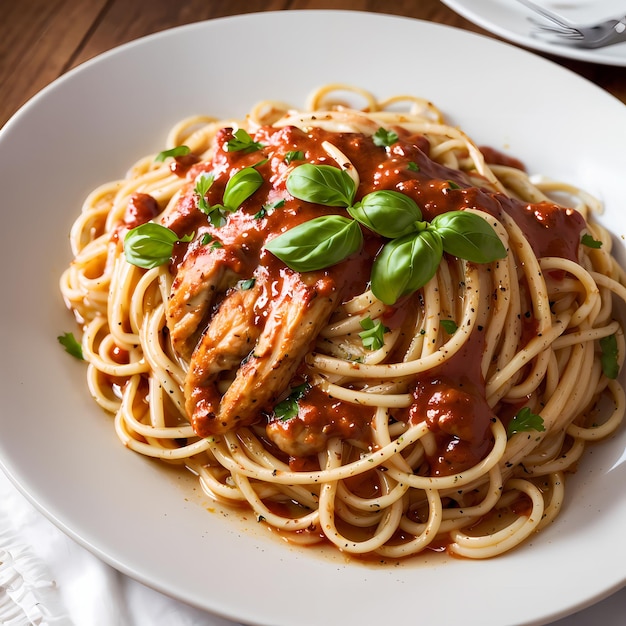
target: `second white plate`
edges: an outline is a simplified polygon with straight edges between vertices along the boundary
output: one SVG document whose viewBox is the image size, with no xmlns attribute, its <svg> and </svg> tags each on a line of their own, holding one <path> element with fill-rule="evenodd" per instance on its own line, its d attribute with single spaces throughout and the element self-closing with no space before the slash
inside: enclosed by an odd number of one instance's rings
<svg viewBox="0 0 626 626">
<path fill-rule="evenodd" d="M 533 28 L 528 18 L 536 14 L 515 0 L 441 0 L 450 8 L 471 22 L 503 38 L 528 48 L 563 57 L 596 63 L 618 66 L 626 66 L 626 42 L 599 49 L 585 49 L 546 41 L 532 35 Z M 537 0 L 537 4 L 541 4 L 576 23 L 584 23 L 592 20 L 613 17 L 619 13 L 620 9 L 626 14 L 626 6 L 616 0 L 601 0 L 597 2 L 574 0 L 566 3 Z"/>
</svg>

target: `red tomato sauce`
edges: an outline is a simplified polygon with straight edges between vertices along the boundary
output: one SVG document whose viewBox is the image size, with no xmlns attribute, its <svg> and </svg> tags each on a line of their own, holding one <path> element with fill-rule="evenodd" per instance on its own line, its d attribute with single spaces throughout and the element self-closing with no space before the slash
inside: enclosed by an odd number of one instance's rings
<svg viewBox="0 0 626 626">
<path fill-rule="evenodd" d="M 537 256 L 557 256 L 576 261 L 584 219 L 578 212 L 547 202 L 535 204 L 513 199 L 476 183 L 463 173 L 438 164 L 429 157 L 430 145 L 424 137 L 405 134 L 389 147 L 376 146 L 371 137 L 357 133 L 333 133 L 317 128 L 309 129 L 263 127 L 253 139 L 264 145 L 258 152 L 228 151 L 226 144 L 233 136 L 230 128 L 219 131 L 212 161 L 195 163 L 193 159 L 176 159 L 176 173 L 187 176 L 187 188 L 164 222 L 180 236 L 196 232 L 196 244 L 178 243 L 170 268 L 174 274 L 185 255 L 220 255 L 240 273 L 265 272 L 280 282 L 284 266 L 262 248 L 269 240 L 301 223 L 329 213 L 346 215 L 346 209 L 313 204 L 293 198 L 286 189 L 286 173 L 299 162 L 288 164 L 285 158 L 292 151 L 302 151 L 304 162 L 339 166 L 322 148 L 324 140 L 334 144 L 352 162 L 360 178 L 355 201 L 375 190 L 397 190 L 415 199 L 426 221 L 446 211 L 478 209 L 500 219 L 505 213 L 514 219 L 530 242 Z M 435 436 L 438 451 L 428 458 L 431 475 L 448 475 L 465 470 L 484 458 L 492 446 L 490 426 L 495 417 L 485 400 L 484 382 L 480 374 L 480 359 L 483 351 L 484 333 L 477 330 L 459 353 L 442 366 L 416 379 L 411 387 L 413 403 L 405 413 L 397 412 L 397 418 L 415 423 L 425 420 Z M 320 450 L 330 436 L 367 439 L 373 410 L 335 400 L 315 387 L 301 400 L 299 416 L 280 425 L 285 437 L 301 438 L 303 429 Z M 211 224 L 206 214 L 199 210 L 195 179 L 203 172 L 211 172 L 215 179 L 205 196 L 210 206 L 220 203 L 230 176 L 246 167 L 256 167 L 264 182 L 221 227 Z M 371 264 L 385 239 L 364 228 L 365 243 L 361 251 L 336 266 L 322 270 L 325 277 L 338 287 L 345 301 L 367 288 Z M 152 214 L 151 203 L 138 198 L 129 210 L 128 226 Z M 484 148 L 487 160 L 515 167 L 524 167 L 520 162 L 494 150 Z M 386 322 L 400 325 L 408 314 L 401 304 L 388 310 Z M 204 236 L 223 247 L 197 245 L 198 238 Z M 290 459 L 293 467 L 311 467 L 309 460 Z M 524 325 L 525 336 L 532 333 L 532 319 Z M 370 491 L 375 487 L 360 485 L 359 490 Z M 409 308 L 415 301 L 406 299 Z"/>
</svg>

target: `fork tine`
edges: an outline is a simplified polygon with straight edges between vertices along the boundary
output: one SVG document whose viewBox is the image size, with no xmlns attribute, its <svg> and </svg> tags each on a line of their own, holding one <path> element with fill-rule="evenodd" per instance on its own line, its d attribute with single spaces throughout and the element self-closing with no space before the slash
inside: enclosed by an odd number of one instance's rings
<svg viewBox="0 0 626 626">
<path fill-rule="evenodd" d="M 572 24 L 543 7 L 536 4 L 531 0 L 517 0 L 519 2 L 551 22 L 557 26 L 567 30 L 574 28 Z M 529 18 L 529 20 L 534 22 L 533 18 Z"/>
<path fill-rule="evenodd" d="M 566 34 L 567 33 L 579 33 L 580 31 L 574 27 L 568 26 L 564 26 L 556 24 L 552 24 L 529 17 L 528 21 L 533 24 L 534 27 L 544 30 L 549 30 L 554 32 Z"/>
<path fill-rule="evenodd" d="M 516 0 L 521 4 L 532 10 L 535 14 L 542 17 L 546 22 L 539 21 L 533 16 L 528 16 L 527 20 L 533 24 L 534 28 L 532 35 L 539 37 L 552 35 L 562 42 L 575 46 L 589 48 L 595 48 L 607 46 L 626 41 L 626 17 L 605 20 L 595 24 L 574 24 L 535 3 L 534 0 Z"/>
<path fill-rule="evenodd" d="M 585 39 L 581 36 L 573 34 L 563 34 L 562 32 L 546 29 L 533 31 L 536 36 L 551 35 L 556 36 L 557 39 L 552 38 L 553 41 L 564 41 L 579 42 Z"/>
<path fill-rule="evenodd" d="M 548 33 L 556 34 L 562 37 L 574 39 L 579 39 L 583 37 L 581 32 L 577 28 L 569 27 L 565 28 L 558 25 L 547 24 L 536 20 L 532 18 L 528 18 L 535 28 L 541 31 Z"/>
</svg>

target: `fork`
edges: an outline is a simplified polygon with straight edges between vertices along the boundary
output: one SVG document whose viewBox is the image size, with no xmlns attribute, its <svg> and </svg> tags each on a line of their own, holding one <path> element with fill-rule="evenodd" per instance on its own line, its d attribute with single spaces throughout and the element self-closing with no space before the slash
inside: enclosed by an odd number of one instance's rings
<svg viewBox="0 0 626 626">
<path fill-rule="evenodd" d="M 626 41 L 626 15 L 620 19 L 611 19 L 595 24 L 588 24 L 584 25 L 572 23 L 543 7 L 536 4 L 531 0 L 517 0 L 522 4 L 546 19 L 549 23 L 544 23 L 532 18 L 528 18 L 538 29 L 537 35 L 552 34 L 557 36 L 557 42 L 584 48 L 599 48 Z"/>
</svg>

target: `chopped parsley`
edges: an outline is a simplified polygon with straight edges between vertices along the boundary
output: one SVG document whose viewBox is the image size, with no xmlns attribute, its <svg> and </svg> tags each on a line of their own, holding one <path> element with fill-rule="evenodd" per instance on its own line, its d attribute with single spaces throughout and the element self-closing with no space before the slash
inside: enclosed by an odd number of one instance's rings
<svg viewBox="0 0 626 626">
<path fill-rule="evenodd" d="M 298 401 L 304 397 L 311 387 L 307 382 L 292 388 L 289 396 L 277 404 L 274 408 L 274 413 L 277 418 L 281 420 L 287 420 L 298 415 Z"/>
<path fill-rule="evenodd" d="M 76 358 L 80 360 L 84 360 L 81 344 L 77 341 L 72 332 L 62 334 L 56 338 L 64 348 L 67 353 Z"/>
<path fill-rule="evenodd" d="M 605 376 L 610 379 L 616 379 L 619 372 L 618 349 L 616 335 L 612 334 L 599 340 L 601 351 L 601 361 L 602 371 Z"/>
<path fill-rule="evenodd" d="M 509 423 L 507 427 L 507 437 L 509 438 L 517 433 L 534 430 L 540 432 L 545 431 L 543 418 L 539 415 L 533 413 L 529 407 L 524 407 L 517 413 Z"/>
<path fill-rule="evenodd" d="M 394 131 L 380 127 L 373 136 L 373 141 L 376 146 L 383 147 L 391 146 L 394 143 L 398 141 L 398 134 Z"/>
<path fill-rule="evenodd" d="M 296 160 L 304 160 L 305 156 L 304 152 L 300 150 L 295 150 L 287 152 L 284 158 L 285 163 L 289 164 Z"/>
<path fill-rule="evenodd" d="M 595 249 L 598 249 L 602 247 L 602 242 L 595 239 L 590 235 L 586 233 L 582 235 L 581 243 L 587 247 Z"/>
<path fill-rule="evenodd" d="M 445 320 L 441 320 L 440 322 L 441 326 L 447 334 L 454 334 L 458 328 L 457 324 L 452 320 L 447 319 Z"/>
<path fill-rule="evenodd" d="M 155 162 L 163 162 L 166 158 L 171 157 L 175 157 L 188 155 L 190 152 L 190 148 L 185 145 L 181 145 L 161 152 L 154 158 Z"/>
<path fill-rule="evenodd" d="M 211 208 L 205 196 L 215 180 L 213 174 L 206 174 L 206 173 L 199 176 L 196 180 L 194 191 L 198 199 L 198 209 L 207 215 L 211 213 Z"/>
<path fill-rule="evenodd" d="M 247 131 L 243 129 L 238 129 L 233 133 L 233 137 L 225 143 L 225 150 L 231 152 L 240 151 L 246 153 L 254 152 L 263 148 L 263 144 L 259 142 L 254 141 Z"/>
<path fill-rule="evenodd" d="M 245 279 L 238 282 L 237 285 L 240 290 L 244 291 L 252 289 L 253 288 L 256 282 L 256 278 L 252 278 L 248 279 Z"/>
<path fill-rule="evenodd" d="M 384 334 L 390 331 L 390 329 L 383 325 L 379 319 L 376 323 L 369 316 L 360 322 L 361 327 L 364 329 L 359 335 L 365 348 L 371 350 L 377 350 L 383 347 L 384 343 Z"/>
</svg>

